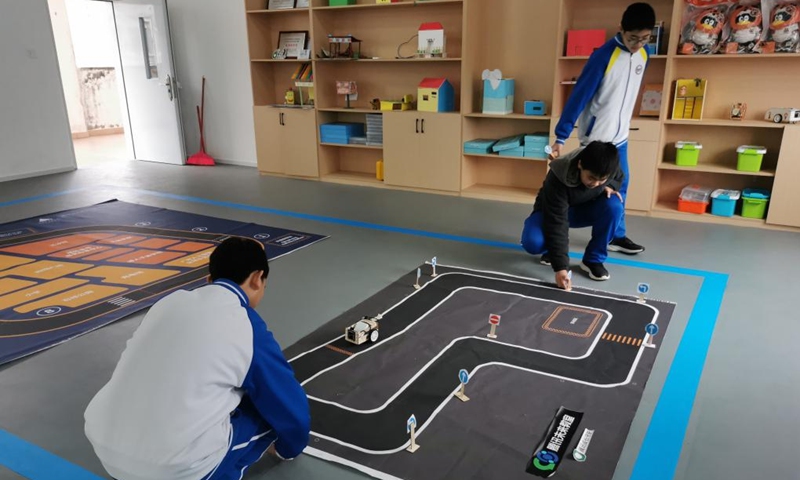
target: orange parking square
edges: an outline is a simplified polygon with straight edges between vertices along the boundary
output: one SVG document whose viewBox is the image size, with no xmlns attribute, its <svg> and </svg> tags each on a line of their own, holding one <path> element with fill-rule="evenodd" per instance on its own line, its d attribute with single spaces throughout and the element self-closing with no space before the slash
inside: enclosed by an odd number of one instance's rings
<svg viewBox="0 0 800 480">
<path fill-rule="evenodd" d="M 201 267 L 209 263 L 210 256 L 214 249 L 210 247 L 209 249 L 189 255 L 174 261 L 165 264 L 165 266 L 172 267 L 194 268 Z"/>
<path fill-rule="evenodd" d="M 0 255 L 0 272 L 7 269 L 35 261 L 29 258 L 5 255 Z"/>
<path fill-rule="evenodd" d="M 85 257 L 85 256 L 101 252 L 111 249 L 111 247 L 92 244 L 62 251 L 49 255 L 50 257 L 54 258 L 75 259 Z"/>
<path fill-rule="evenodd" d="M 119 256 L 136 250 L 132 248 L 111 248 L 111 249 L 91 256 L 85 257 L 84 260 L 89 261 L 99 261 L 107 259 L 112 257 Z"/>
<path fill-rule="evenodd" d="M 38 310 L 44 308 L 58 306 L 58 307 L 75 308 L 79 307 L 120 294 L 129 289 L 122 287 L 115 287 L 89 284 L 52 296 L 48 297 L 36 302 L 26 304 L 20 307 L 15 308 L 16 312 L 23 314 Z"/>
<path fill-rule="evenodd" d="M 11 276 L 11 275 L 42 280 L 51 280 L 62 277 L 93 267 L 95 265 L 67 262 L 45 260 L 19 266 L 10 270 L 3 271 L 0 275 L 5 276 Z"/>
<path fill-rule="evenodd" d="M 141 286 L 167 278 L 182 273 L 177 270 L 173 270 L 150 268 L 140 268 L 108 266 L 103 266 L 79 273 L 77 276 L 102 278 L 104 283 L 109 283 L 133 286 Z"/>
<path fill-rule="evenodd" d="M 27 288 L 17 292 L 0 297 L 0 310 L 2 310 L 38 300 L 53 294 L 88 283 L 88 280 L 68 279 L 59 279 L 53 281 Z"/>
<path fill-rule="evenodd" d="M 153 238 L 132 244 L 129 246 L 145 249 L 162 249 L 180 242 L 180 240 L 157 238 Z"/>
<path fill-rule="evenodd" d="M 168 248 L 168 250 L 180 251 L 187 252 L 196 252 L 210 247 L 214 247 L 214 244 L 207 243 L 201 242 L 183 242 Z"/>
<path fill-rule="evenodd" d="M 0 295 L 4 295 L 11 292 L 34 285 L 36 282 L 31 281 L 8 278 L 0 278 Z"/>
<path fill-rule="evenodd" d="M 92 233 L 80 234 L 69 235 L 38 241 L 30 242 L 0 249 L 0 251 L 36 256 L 47 255 L 56 252 L 91 243 L 95 241 L 104 239 L 114 236 L 110 234 Z"/>
<path fill-rule="evenodd" d="M 183 252 L 170 252 L 154 250 L 137 250 L 131 253 L 110 259 L 107 261 L 118 263 L 130 263 L 148 265 L 157 265 L 185 255 Z"/>
<path fill-rule="evenodd" d="M 122 235 L 117 235 L 99 242 L 97 243 L 116 245 L 127 245 L 141 241 L 146 239 L 146 237 L 133 235 L 124 234 Z"/>
</svg>

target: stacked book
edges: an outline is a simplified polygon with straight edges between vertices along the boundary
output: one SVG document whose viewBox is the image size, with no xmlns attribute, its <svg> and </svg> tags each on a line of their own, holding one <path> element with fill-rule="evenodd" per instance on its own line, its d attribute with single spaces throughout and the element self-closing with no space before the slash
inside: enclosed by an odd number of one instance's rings
<svg viewBox="0 0 800 480">
<path fill-rule="evenodd" d="M 383 146 L 383 114 L 366 114 L 366 144 L 373 146 Z"/>
</svg>

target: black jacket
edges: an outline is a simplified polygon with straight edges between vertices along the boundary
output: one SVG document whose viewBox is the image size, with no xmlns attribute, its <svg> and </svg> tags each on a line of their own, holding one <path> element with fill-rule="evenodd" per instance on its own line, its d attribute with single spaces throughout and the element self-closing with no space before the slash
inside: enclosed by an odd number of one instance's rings
<svg viewBox="0 0 800 480">
<path fill-rule="evenodd" d="M 583 148 L 579 148 L 550 163 L 550 168 L 536 199 L 533 212 L 543 211 L 543 230 L 547 252 L 550 257 L 553 270 L 558 271 L 568 269 L 569 227 L 568 212 L 571 207 L 591 201 L 604 194 L 604 187 L 608 186 L 618 192 L 624 176 L 619 168 L 604 185 L 591 189 L 585 187 L 580 180 L 580 173 L 578 166 L 579 155 Z"/>
</svg>

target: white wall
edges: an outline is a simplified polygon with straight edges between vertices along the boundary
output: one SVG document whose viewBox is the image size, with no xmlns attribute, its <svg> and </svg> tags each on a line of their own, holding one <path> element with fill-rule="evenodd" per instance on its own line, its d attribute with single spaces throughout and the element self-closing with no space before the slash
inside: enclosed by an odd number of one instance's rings
<svg viewBox="0 0 800 480">
<path fill-rule="evenodd" d="M 81 99 L 81 90 L 78 76 L 67 8 L 65 0 L 49 0 L 48 4 L 55 41 L 59 66 L 64 90 L 71 132 L 77 134 L 88 135 L 85 119 L 85 111 Z"/>
<path fill-rule="evenodd" d="M 78 68 L 117 68 L 119 61 L 119 55 L 117 47 L 116 31 L 114 26 L 113 9 L 111 4 L 106 2 L 79 0 L 59 0 L 66 3 L 74 50 L 75 61 Z"/>
<path fill-rule="evenodd" d="M 240 0 L 167 0 L 177 77 L 181 86 L 180 97 L 186 142 L 187 155 L 192 154 L 199 150 L 199 131 L 195 107 L 200 104 L 202 75 L 206 77 L 205 125 L 206 147 L 209 154 L 221 163 L 256 166 L 252 88 L 251 88 L 244 3 Z"/>
<path fill-rule="evenodd" d="M 71 170 L 75 169 L 76 165 L 57 59 L 47 0 L 0 0 L 0 88 L 0 181 Z"/>
</svg>

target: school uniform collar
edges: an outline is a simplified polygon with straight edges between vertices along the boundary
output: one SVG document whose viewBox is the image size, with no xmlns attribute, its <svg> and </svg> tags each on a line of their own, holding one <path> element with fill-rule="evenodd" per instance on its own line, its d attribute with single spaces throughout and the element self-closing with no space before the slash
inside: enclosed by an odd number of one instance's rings
<svg viewBox="0 0 800 480">
<path fill-rule="evenodd" d="M 213 282 L 213 284 L 225 288 L 238 296 L 241 303 L 243 307 L 247 307 L 249 304 L 249 299 L 247 295 L 240 286 L 233 282 L 227 279 L 219 279 Z"/>
<path fill-rule="evenodd" d="M 631 53 L 630 51 L 624 43 L 622 39 L 622 35 L 621 33 L 617 33 L 614 38 L 615 39 L 617 43 L 619 48 L 620 48 L 624 51 L 630 54 Z"/>
</svg>

